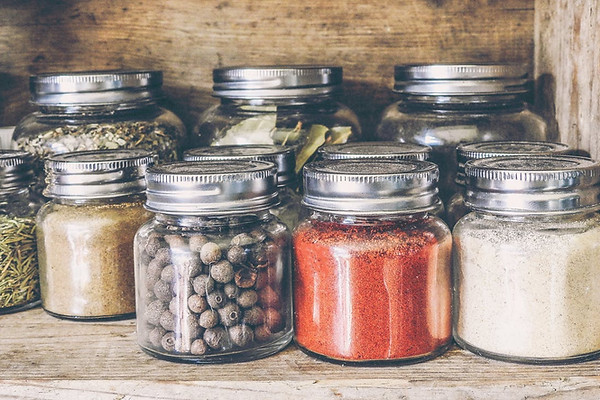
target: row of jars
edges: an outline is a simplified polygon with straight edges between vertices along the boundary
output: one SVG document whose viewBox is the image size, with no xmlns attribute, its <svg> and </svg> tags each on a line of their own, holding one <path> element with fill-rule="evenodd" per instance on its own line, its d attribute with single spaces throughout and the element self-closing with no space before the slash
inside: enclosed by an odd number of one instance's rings
<svg viewBox="0 0 600 400">
<path fill-rule="evenodd" d="M 544 141 L 549 139 L 546 123 L 536 114 L 528 110 L 525 101 L 530 83 L 525 65 L 500 64 L 496 65 L 402 65 L 396 67 L 394 90 L 401 98 L 385 110 L 375 132 L 362 133 L 358 119 L 350 109 L 337 101 L 342 87 L 342 68 L 334 66 L 288 66 L 219 68 L 213 71 L 213 94 L 221 102 L 202 113 L 190 136 L 176 115 L 160 106 L 162 95 L 162 74 L 158 71 L 133 71 L 125 72 L 45 74 L 32 77 L 30 81 L 32 100 L 39 110 L 27 116 L 15 128 L 12 147 L 33 153 L 38 161 L 38 172 L 42 172 L 42 160 L 50 155 L 70 151 L 138 147 L 156 151 L 162 160 L 175 160 L 185 149 L 208 145 L 277 144 L 296 147 L 296 173 L 312 157 L 317 148 L 325 143 L 333 144 L 359 140 L 395 141 L 431 146 L 431 159 L 441 168 L 440 190 L 442 201 L 447 201 L 454 190 L 455 148 L 459 143 L 498 140 L 523 140 Z"/>
<path fill-rule="evenodd" d="M 297 344 L 310 354 L 340 362 L 414 362 L 437 356 L 449 346 L 452 336 L 459 345 L 476 353 L 503 360 L 540 363 L 581 361 L 600 355 L 598 265 L 600 230 L 600 164 L 587 158 L 559 155 L 526 155 L 472 159 L 464 164 L 464 202 L 472 211 L 458 221 L 452 234 L 439 216 L 438 167 L 422 160 L 328 160 L 309 163 L 303 170 L 303 215 L 291 238 L 289 229 L 272 211 L 279 203 L 277 165 L 257 160 L 193 161 L 152 166 L 157 158 L 143 149 L 65 153 L 48 159 L 46 195 L 53 199 L 37 213 L 36 228 L 22 223 L 23 214 L 11 216 L 14 240 L 3 238 L 18 271 L 31 265 L 37 237 L 43 308 L 54 316 L 78 319 L 129 317 L 137 311 L 138 342 L 146 352 L 161 358 L 194 362 L 242 361 L 272 354 L 288 344 L 294 333 Z M 27 153 L 6 153 L 2 158 L 6 172 L 2 191 L 22 199 L 19 210 L 27 209 L 26 192 L 32 173 L 24 161 Z"/>
</svg>

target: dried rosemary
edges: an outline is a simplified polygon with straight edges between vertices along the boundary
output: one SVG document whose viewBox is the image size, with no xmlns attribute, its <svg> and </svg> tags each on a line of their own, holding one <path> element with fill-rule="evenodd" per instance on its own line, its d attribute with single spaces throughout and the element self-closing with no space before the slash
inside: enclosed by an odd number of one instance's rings
<svg viewBox="0 0 600 400">
<path fill-rule="evenodd" d="M 28 304 L 39 299 L 39 284 L 37 255 L 35 237 L 35 226 L 33 218 L 14 217 L 9 215 L 0 215 L 0 314 L 6 308 L 24 305 Z"/>
</svg>

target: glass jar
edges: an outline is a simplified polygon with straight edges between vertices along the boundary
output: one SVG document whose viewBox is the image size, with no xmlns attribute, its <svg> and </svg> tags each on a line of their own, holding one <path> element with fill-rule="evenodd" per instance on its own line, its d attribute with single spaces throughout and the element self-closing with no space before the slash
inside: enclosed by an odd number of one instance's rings
<svg viewBox="0 0 600 400">
<path fill-rule="evenodd" d="M 464 174 L 464 168 L 465 164 L 468 160 L 505 156 L 530 155 L 559 155 L 569 153 L 571 149 L 568 145 L 560 143 L 521 141 L 495 141 L 491 142 L 478 142 L 459 145 L 456 150 L 458 164 L 455 182 L 459 190 L 449 199 L 446 208 L 446 221 L 452 230 L 457 221 L 470 211 L 464 202 L 464 190 L 465 185 Z"/>
<path fill-rule="evenodd" d="M 400 65 L 395 67 L 395 82 L 394 91 L 400 95 L 400 99 L 385 109 L 375 135 L 378 140 L 391 140 L 432 146 L 431 160 L 437 163 L 440 169 L 440 195 L 444 203 L 457 191 L 454 182 L 457 166 L 455 155 L 456 146 L 461 143 L 504 140 L 548 141 L 547 125 L 542 118 L 528 109 L 525 100 L 528 91 L 527 66 L 515 64 L 493 65 Z"/>
<path fill-rule="evenodd" d="M 148 186 L 146 207 L 155 213 L 155 217 L 139 229 L 135 241 L 138 343 L 144 351 L 156 357 L 173 361 L 204 363 L 244 361 L 268 356 L 284 348 L 292 339 L 290 276 L 290 234 L 288 228 L 268 210 L 278 202 L 275 164 L 267 162 L 252 160 L 171 163 L 150 169 L 147 174 Z"/>
<path fill-rule="evenodd" d="M 431 147 L 410 143 L 388 142 L 355 142 L 353 143 L 325 145 L 319 148 L 317 152 L 317 159 L 322 160 L 368 159 L 391 160 L 413 159 L 418 160 L 428 160 L 431 151 Z"/>
<path fill-rule="evenodd" d="M 300 211 L 300 197 L 296 191 L 295 157 L 293 148 L 275 145 L 238 145 L 236 146 L 220 146 L 204 147 L 186 150 L 183 157 L 185 161 L 208 161 L 231 160 L 257 160 L 271 162 L 275 164 L 277 168 L 277 186 L 279 193 L 280 204 L 270 208 L 270 212 L 274 214 L 286 224 L 291 231 L 297 224 Z"/>
<path fill-rule="evenodd" d="M 193 147 L 248 144 L 274 144 L 296 147 L 296 174 L 300 171 L 303 165 L 311 158 L 318 147 L 325 143 L 344 143 L 350 140 L 357 140 L 361 134 L 358 118 L 353 111 L 335 100 L 342 86 L 342 68 L 333 66 L 269 66 L 255 67 L 244 66 L 215 69 L 213 72 L 214 96 L 221 98 L 221 103 L 210 108 L 201 115 L 191 138 Z"/>
<path fill-rule="evenodd" d="M 35 234 L 35 214 L 41 205 L 30 197 L 29 188 L 34 178 L 32 167 L 33 158 L 29 153 L 22 151 L 0 150 L 0 314 L 25 310 L 40 304 L 38 267 Z"/>
<path fill-rule="evenodd" d="M 451 340 L 451 278 L 450 269 L 452 244 L 450 231 L 441 219 L 430 213 L 438 200 L 437 191 L 438 170 L 436 165 L 427 161 L 409 160 L 386 161 L 372 160 L 313 161 L 304 168 L 304 190 L 303 203 L 306 207 L 306 215 L 293 233 L 293 243 L 295 264 L 293 281 L 294 295 L 294 322 L 295 340 L 301 349 L 320 358 L 345 363 L 415 362 L 431 358 L 444 352 Z"/>
<path fill-rule="evenodd" d="M 484 356 L 507 361 L 531 363 L 562 363 L 588 360 L 600 355 L 600 254 L 600 201 L 600 163 L 586 158 L 570 156 L 515 156 L 472 160 L 465 165 L 466 191 L 465 203 L 474 210 L 458 221 L 454 229 L 454 337 L 459 346 Z"/>
<path fill-rule="evenodd" d="M 42 305 L 49 314 L 63 318 L 85 320 L 112 319 L 133 317 L 135 312 L 135 301 L 133 241 L 136 230 L 152 216 L 144 209 L 145 169 L 156 161 L 156 156 L 149 151 L 138 149 L 118 149 L 74 152 L 51 156 L 46 163 L 48 185 L 43 194 L 53 199 L 40 209 L 37 216 L 37 234 Z"/>
<path fill-rule="evenodd" d="M 39 110 L 24 117 L 15 128 L 12 146 L 32 153 L 36 158 L 36 173 L 40 178 L 36 191 L 40 193 L 43 189 L 43 160 L 49 156 L 74 151 L 127 148 L 140 148 L 156 152 L 161 160 L 175 160 L 186 144 L 186 133 L 184 125 L 176 115 L 160 106 L 162 79 L 162 71 L 92 71 L 84 72 L 43 74 L 31 77 L 30 82 L 32 102 Z"/>
</svg>

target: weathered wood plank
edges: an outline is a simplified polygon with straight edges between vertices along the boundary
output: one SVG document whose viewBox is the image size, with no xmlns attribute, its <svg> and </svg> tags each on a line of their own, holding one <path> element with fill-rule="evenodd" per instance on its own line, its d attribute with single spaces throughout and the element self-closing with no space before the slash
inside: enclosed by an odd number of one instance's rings
<svg viewBox="0 0 600 400">
<path fill-rule="evenodd" d="M 537 0 L 535 12 L 535 55 L 536 67 L 535 74 L 538 78 L 538 100 L 544 108 L 546 116 L 554 121 L 558 129 L 561 141 L 588 152 L 595 158 L 600 157 L 600 84 L 600 51 L 597 46 L 600 39 L 600 11 L 596 0 L 567 1 L 559 0 Z"/>
<path fill-rule="evenodd" d="M 190 125 L 197 114 L 214 101 L 211 97 L 211 70 L 218 66 L 242 64 L 305 63 L 333 63 L 345 68 L 345 102 L 357 111 L 368 131 L 384 106 L 390 103 L 393 67 L 397 63 L 422 62 L 531 61 L 533 52 L 533 0 L 415 0 L 390 2 L 355 0 L 340 2 L 313 0 L 297 2 L 239 0 L 169 1 L 152 0 L 131 2 L 86 0 L 79 1 L 3 0 L 0 7 L 0 124 L 15 124 L 27 111 L 27 76 L 33 73 L 62 70 L 121 68 L 156 68 L 165 70 L 165 87 L 175 110 Z"/>
</svg>

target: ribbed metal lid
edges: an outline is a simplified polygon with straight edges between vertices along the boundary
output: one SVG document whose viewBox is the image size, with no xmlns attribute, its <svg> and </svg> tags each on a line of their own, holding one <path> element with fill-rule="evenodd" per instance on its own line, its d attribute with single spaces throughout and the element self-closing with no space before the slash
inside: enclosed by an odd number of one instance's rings
<svg viewBox="0 0 600 400">
<path fill-rule="evenodd" d="M 287 66 L 243 66 L 213 69 L 213 90 L 215 96 L 232 99 L 282 99 L 299 97 L 322 96 L 330 95 L 338 91 L 341 87 L 343 76 L 343 68 L 338 66 L 302 65 L 296 66 L 291 65 Z"/>
<path fill-rule="evenodd" d="M 146 208 L 152 211 L 166 214 L 183 215 L 224 215 L 245 213 L 265 210 L 274 205 L 278 204 L 278 193 L 276 185 L 276 167 L 273 163 L 255 160 L 199 161 L 179 162 L 155 166 L 149 169 L 147 175 L 147 197 Z"/>
<path fill-rule="evenodd" d="M 457 146 L 457 156 L 458 166 L 457 170 L 456 183 L 460 185 L 464 185 L 464 168 L 465 164 L 468 160 L 505 156 L 532 155 L 559 155 L 568 153 L 571 149 L 567 144 L 550 142 L 528 141 L 492 141 L 490 142 L 478 142 L 462 144 Z"/>
<path fill-rule="evenodd" d="M 183 159 L 186 161 L 213 161 L 236 160 L 256 160 L 272 162 L 277 166 L 277 182 L 278 186 L 285 186 L 294 182 L 296 178 L 295 173 L 295 154 L 293 148 L 276 145 L 234 145 L 230 146 L 214 146 L 191 149 L 184 152 Z"/>
<path fill-rule="evenodd" d="M 527 83 L 527 65 L 523 64 L 434 64 L 430 65 L 396 65 L 395 70 L 395 80 L 394 91 L 407 94 L 440 96 L 447 95 L 467 96 L 472 95 L 499 94 L 519 94 L 528 92 Z"/>
<path fill-rule="evenodd" d="M 86 71 L 82 72 L 54 73 L 42 74 L 30 78 L 31 101 L 35 104 L 45 106 L 115 104 L 154 98 L 160 96 L 160 91 L 162 84 L 162 71 Z"/>
<path fill-rule="evenodd" d="M 148 167 L 157 161 L 157 156 L 150 151 L 139 149 L 120 149 L 118 150 L 101 150 L 70 152 L 52 156 L 47 160 L 45 165 L 47 186 L 44 190 L 44 195 L 53 198 L 78 199 L 94 199 L 109 198 L 141 193 L 146 189 L 145 174 Z"/>
<path fill-rule="evenodd" d="M 562 155 L 548 156 L 523 155 L 524 156 L 497 157 L 468 161 L 465 166 L 466 184 L 465 203 L 472 208 L 503 214 L 562 213 L 574 212 L 587 208 L 597 208 L 600 204 L 600 163 L 588 158 Z"/>
<path fill-rule="evenodd" d="M 349 213 L 360 215 L 398 214 L 432 210 L 439 206 L 437 183 L 439 176 L 438 166 L 430 162 L 417 160 L 337 160 L 333 161 L 318 161 L 305 165 L 303 174 L 304 188 L 303 204 L 317 210 L 340 214 Z"/>
<path fill-rule="evenodd" d="M 354 142 L 342 144 L 328 145 L 323 146 L 318 149 L 318 158 L 324 160 L 359 159 L 371 159 L 394 160 L 408 159 L 423 160 L 427 160 L 431 151 L 431 147 L 416 144 L 395 142 Z"/>
<path fill-rule="evenodd" d="M 20 190 L 27 187 L 32 183 L 34 176 L 32 162 L 33 164 L 33 155 L 26 151 L 14 150 L 0 150 L 0 193 L 8 193 Z"/>
</svg>

